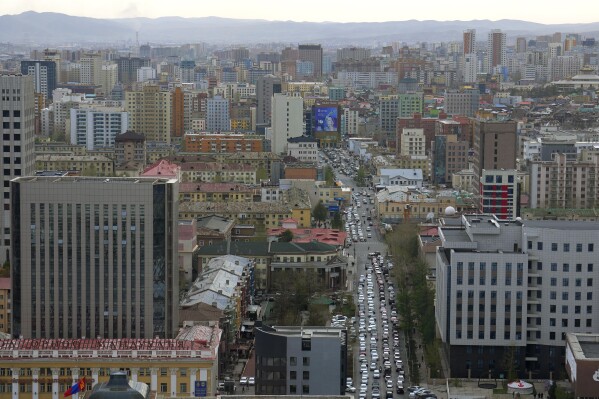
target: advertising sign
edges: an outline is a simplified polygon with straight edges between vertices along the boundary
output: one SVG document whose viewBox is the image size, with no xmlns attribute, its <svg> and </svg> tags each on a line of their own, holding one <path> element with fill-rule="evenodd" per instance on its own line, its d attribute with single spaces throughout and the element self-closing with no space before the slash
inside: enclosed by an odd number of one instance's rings
<svg viewBox="0 0 599 399">
<path fill-rule="evenodd" d="M 207 381 L 195 381 L 195 385 L 194 390 L 195 397 L 206 397 L 207 395 Z"/>
<path fill-rule="evenodd" d="M 314 123 L 313 127 L 314 131 L 319 132 L 337 132 L 339 127 L 338 107 L 333 106 L 318 106 L 313 108 L 313 119 Z"/>
</svg>

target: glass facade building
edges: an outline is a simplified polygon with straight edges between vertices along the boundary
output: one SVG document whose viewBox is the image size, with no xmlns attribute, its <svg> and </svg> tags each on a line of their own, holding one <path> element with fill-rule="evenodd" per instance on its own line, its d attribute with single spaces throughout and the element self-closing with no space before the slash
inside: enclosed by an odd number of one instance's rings
<svg viewBox="0 0 599 399">
<path fill-rule="evenodd" d="M 13 334 L 27 338 L 148 338 L 155 337 L 170 338 L 177 333 L 178 285 L 178 274 L 176 263 L 178 185 L 175 180 L 162 179 L 122 178 L 111 179 L 99 178 L 64 177 L 59 178 L 25 177 L 12 180 L 12 221 L 17 228 L 13 230 L 14 249 L 11 262 L 13 277 Z"/>
</svg>

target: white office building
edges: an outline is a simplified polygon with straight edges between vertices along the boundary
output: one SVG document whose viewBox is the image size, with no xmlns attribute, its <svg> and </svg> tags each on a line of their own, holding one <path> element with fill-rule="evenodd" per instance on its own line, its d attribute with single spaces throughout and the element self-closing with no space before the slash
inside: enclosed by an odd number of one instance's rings
<svg viewBox="0 0 599 399">
<path fill-rule="evenodd" d="M 271 102 L 272 110 L 271 114 L 272 122 L 271 145 L 271 151 L 276 154 L 287 153 L 287 140 L 296 137 L 302 136 L 304 128 L 303 113 L 303 97 L 294 97 L 279 93 L 273 95 Z"/>
<path fill-rule="evenodd" d="M 599 266 L 595 246 L 599 241 L 599 222 L 499 220 L 493 214 L 474 215 L 464 215 L 459 219 L 446 219 L 439 229 L 441 244 L 437 249 L 436 264 L 436 321 L 439 335 L 447 354 L 452 377 L 495 378 L 508 374 L 503 360 L 510 356 L 519 375 L 535 378 L 556 378 L 565 361 L 564 348 L 566 333 L 599 333 L 598 305 L 599 287 L 596 271 Z"/>
</svg>

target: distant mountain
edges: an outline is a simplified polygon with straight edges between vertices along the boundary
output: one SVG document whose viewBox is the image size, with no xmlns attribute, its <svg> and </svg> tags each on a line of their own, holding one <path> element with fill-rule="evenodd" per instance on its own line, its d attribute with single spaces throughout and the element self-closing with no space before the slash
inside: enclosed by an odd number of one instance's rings
<svg viewBox="0 0 599 399">
<path fill-rule="evenodd" d="M 275 21 L 208 17 L 197 18 L 165 17 L 153 19 L 146 18 L 105 19 L 72 16 L 56 13 L 38 13 L 29 11 L 21 14 L 0 16 L 0 42 L 8 42 L 34 45 L 80 43 L 109 43 L 134 41 L 138 32 L 141 43 L 185 43 L 202 42 L 230 44 L 279 42 L 284 43 L 312 42 L 327 45 L 341 45 L 346 44 L 373 45 L 379 42 L 402 41 L 409 42 L 461 40 L 463 29 L 477 29 L 478 40 L 485 40 L 487 32 L 492 29 L 501 29 L 511 36 L 521 35 L 532 36 L 557 32 L 568 33 L 579 33 L 589 37 L 599 35 L 599 23 L 549 25 L 517 20 L 427 21 L 410 20 L 375 23 L 371 22 L 356 23 Z"/>
</svg>

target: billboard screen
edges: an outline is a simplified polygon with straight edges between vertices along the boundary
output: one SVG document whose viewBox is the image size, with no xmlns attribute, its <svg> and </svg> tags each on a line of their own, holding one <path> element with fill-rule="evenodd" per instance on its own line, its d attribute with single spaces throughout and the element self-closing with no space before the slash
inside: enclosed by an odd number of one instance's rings
<svg viewBox="0 0 599 399">
<path fill-rule="evenodd" d="M 330 132 L 337 132 L 339 127 L 338 108 L 335 106 L 316 106 L 313 110 L 313 120 L 314 122 L 313 127 L 313 131 L 317 132 L 321 131 Z"/>
</svg>

